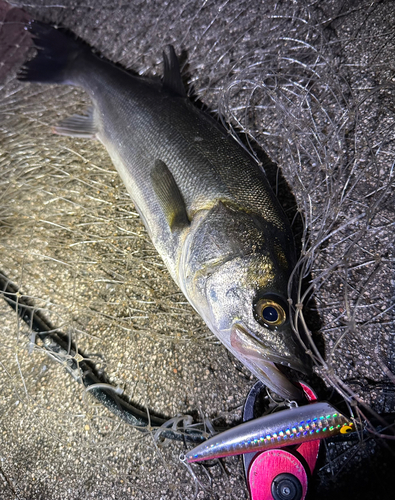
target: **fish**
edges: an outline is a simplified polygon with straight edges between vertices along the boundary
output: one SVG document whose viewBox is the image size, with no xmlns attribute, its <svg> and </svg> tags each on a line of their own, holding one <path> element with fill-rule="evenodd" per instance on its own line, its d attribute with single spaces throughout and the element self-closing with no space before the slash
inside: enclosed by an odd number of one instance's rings
<svg viewBox="0 0 395 500">
<path fill-rule="evenodd" d="M 95 139 L 105 146 L 142 220 L 153 243 L 172 277 L 193 307 L 224 346 L 259 379 L 278 395 L 291 400 L 303 400 L 303 391 L 285 375 L 282 366 L 301 372 L 308 372 L 308 364 L 300 344 L 291 327 L 287 289 L 290 276 L 296 262 L 295 244 L 289 221 L 272 190 L 265 174 L 254 158 L 209 114 L 199 109 L 187 96 L 174 46 L 168 45 L 163 49 L 164 69 L 162 81 L 134 75 L 95 54 L 87 44 L 69 33 L 38 21 L 31 21 L 27 26 L 37 50 L 36 55 L 21 67 L 17 78 L 25 82 L 79 86 L 89 94 L 92 104 L 85 114 L 69 116 L 53 128 L 56 134 Z"/>
<path fill-rule="evenodd" d="M 310 441 L 327 438 L 341 434 L 347 434 L 354 431 L 355 427 L 353 422 L 327 402 L 316 402 L 298 407 L 294 407 L 248 421 L 214 436 L 186 453 L 185 460 L 189 463 L 203 461 L 211 459 L 248 453 L 252 453 L 288 446 L 297 445 Z"/>
</svg>

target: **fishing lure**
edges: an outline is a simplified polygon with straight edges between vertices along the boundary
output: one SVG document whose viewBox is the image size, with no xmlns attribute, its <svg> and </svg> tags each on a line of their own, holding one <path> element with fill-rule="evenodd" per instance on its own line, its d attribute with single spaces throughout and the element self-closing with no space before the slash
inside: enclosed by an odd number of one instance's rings
<svg viewBox="0 0 395 500">
<path fill-rule="evenodd" d="M 354 430 L 354 424 L 347 417 L 340 413 L 327 402 L 319 402 L 303 406 L 290 408 L 243 423 L 222 433 L 218 434 L 186 453 L 185 458 L 188 463 L 260 451 L 304 443 L 309 441 L 331 437 L 337 434 L 345 434 Z"/>
</svg>

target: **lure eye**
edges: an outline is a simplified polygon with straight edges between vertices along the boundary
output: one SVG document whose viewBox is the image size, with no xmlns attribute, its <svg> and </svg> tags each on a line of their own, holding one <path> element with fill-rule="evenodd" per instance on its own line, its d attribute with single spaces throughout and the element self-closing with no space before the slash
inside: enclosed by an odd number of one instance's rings
<svg viewBox="0 0 395 500">
<path fill-rule="evenodd" d="M 262 323 L 266 326 L 270 326 L 275 327 L 281 326 L 286 320 L 286 314 L 283 307 L 278 303 L 271 299 L 260 298 L 254 306 L 254 310 L 255 316 L 258 322 Z"/>
</svg>

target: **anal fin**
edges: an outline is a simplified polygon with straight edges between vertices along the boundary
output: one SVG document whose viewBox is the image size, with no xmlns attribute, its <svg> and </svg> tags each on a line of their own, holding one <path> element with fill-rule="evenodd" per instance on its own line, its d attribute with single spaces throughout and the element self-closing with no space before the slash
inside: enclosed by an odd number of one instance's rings
<svg viewBox="0 0 395 500">
<path fill-rule="evenodd" d="M 63 120 L 53 129 L 56 134 L 70 136 L 74 137 L 89 138 L 95 138 L 98 131 L 95 121 L 94 117 L 93 108 L 89 108 L 86 115 L 79 115 L 75 114 Z"/>
<path fill-rule="evenodd" d="M 156 160 L 155 165 L 150 175 L 154 190 L 165 217 L 171 230 L 182 229 L 190 224 L 188 217 L 185 203 L 181 193 L 172 174 L 165 163 L 161 160 Z"/>
</svg>

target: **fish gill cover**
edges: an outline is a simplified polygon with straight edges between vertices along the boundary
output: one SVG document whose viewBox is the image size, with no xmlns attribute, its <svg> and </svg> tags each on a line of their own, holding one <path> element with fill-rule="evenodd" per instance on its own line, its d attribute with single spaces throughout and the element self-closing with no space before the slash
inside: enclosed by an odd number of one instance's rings
<svg viewBox="0 0 395 500">
<path fill-rule="evenodd" d="M 23 8 L 32 18 L 67 27 L 109 59 L 146 76 L 162 76 L 162 48 L 171 42 L 181 56 L 182 71 L 194 96 L 218 115 L 261 162 L 263 149 L 280 168 L 278 175 L 268 164 L 267 171 L 291 220 L 304 219 L 293 224 L 302 254 L 293 281 L 301 285 L 298 297 L 301 333 L 314 332 L 306 347 L 311 353 L 319 377 L 348 401 L 356 415 L 395 413 L 394 280 L 394 76 L 395 14 L 392 2 L 327 2 L 171 1 L 167 2 L 33 1 L 13 3 L 13 14 L 3 15 L 0 33 L 11 26 L 22 27 L 15 6 Z M 105 150 L 98 143 L 52 135 L 51 128 L 62 119 L 89 107 L 89 99 L 80 89 L 29 85 L 16 81 L 17 63 L 1 83 L 0 120 L 0 267 L 49 321 L 67 335 L 136 405 L 169 417 L 184 413 L 227 426 L 239 421 L 245 396 L 254 381 L 248 371 L 231 358 L 199 319 L 171 279 L 156 252 Z M 239 499 L 248 497 L 240 459 L 234 457 L 215 467 L 186 469 L 178 458 L 184 443 L 158 441 L 153 434 L 140 434 L 104 409 L 56 363 L 51 362 L 44 349 L 5 303 L 0 303 L 0 495 L 1 499 L 56 498 Z M 350 496 L 358 483 L 369 498 L 382 498 L 393 483 L 381 455 L 385 440 L 371 440 L 335 448 L 330 443 L 313 489 L 320 498 Z M 27 35 L 20 30 L 18 36 L 5 38 L 18 56 Z M 384 454 L 387 467 L 392 455 Z"/>
</svg>

